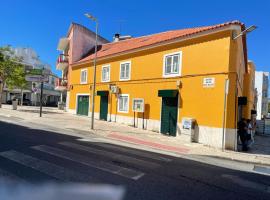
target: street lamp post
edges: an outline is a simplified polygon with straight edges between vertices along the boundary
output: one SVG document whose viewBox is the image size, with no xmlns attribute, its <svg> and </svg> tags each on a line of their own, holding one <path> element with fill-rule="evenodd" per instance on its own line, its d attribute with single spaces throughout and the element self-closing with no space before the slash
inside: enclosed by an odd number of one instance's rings
<svg viewBox="0 0 270 200">
<path fill-rule="evenodd" d="M 89 19 L 95 22 L 96 24 L 96 33 L 95 44 L 95 48 L 94 65 L 93 81 L 92 96 L 92 107 L 91 112 L 92 110 L 91 117 L 91 128 L 93 131 L 94 127 L 94 117 L 95 101 L 96 85 L 96 71 L 97 55 L 97 48 L 98 32 L 98 22 L 97 18 L 96 18 L 91 15 L 87 13 L 84 15 Z"/>
</svg>

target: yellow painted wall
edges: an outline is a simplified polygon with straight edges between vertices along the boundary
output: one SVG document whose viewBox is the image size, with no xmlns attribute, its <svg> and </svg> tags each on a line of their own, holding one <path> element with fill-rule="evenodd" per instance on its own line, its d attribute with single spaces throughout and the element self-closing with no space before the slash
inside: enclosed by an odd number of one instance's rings
<svg viewBox="0 0 270 200">
<path fill-rule="evenodd" d="M 244 96 L 246 96 L 248 101 L 246 106 L 244 106 L 243 113 L 244 118 L 249 119 L 251 119 L 251 110 L 254 110 L 255 91 L 254 85 L 255 79 L 255 67 L 253 63 L 254 62 L 249 62 L 248 65 L 248 72 L 245 74 L 244 79 Z"/>
<path fill-rule="evenodd" d="M 218 33 L 187 41 L 183 41 L 179 43 L 156 48 L 151 50 L 147 50 L 123 56 L 120 56 L 102 61 L 98 61 L 97 72 L 97 90 L 108 90 L 109 83 L 101 83 L 101 69 L 102 65 L 111 64 L 111 83 L 115 84 L 121 88 L 121 94 L 130 94 L 129 105 L 129 114 L 118 113 L 118 115 L 128 116 L 133 117 L 132 106 L 132 98 L 144 98 L 147 109 L 146 112 L 146 118 L 160 120 L 161 106 L 161 97 L 158 97 L 158 90 L 165 89 L 177 89 L 176 81 L 181 80 L 181 87 L 179 90 L 179 115 L 178 120 L 180 123 L 183 117 L 194 117 L 197 121 L 198 125 L 217 127 L 222 127 L 223 118 L 224 96 L 224 89 L 225 79 L 229 78 L 231 80 L 230 85 L 230 92 L 228 96 L 227 107 L 227 120 L 235 116 L 235 95 L 236 77 L 235 73 L 228 74 L 229 70 L 229 66 L 236 69 L 236 65 L 237 59 L 232 57 L 232 52 L 237 50 L 231 42 L 231 31 L 226 31 Z M 89 86 L 93 81 L 93 70 L 92 63 L 72 67 L 70 84 L 74 86 L 70 91 L 70 102 L 69 109 L 76 109 L 76 93 L 91 93 Z M 182 50 L 182 72 L 181 77 L 173 78 L 162 78 L 163 70 L 163 55 L 170 53 L 177 52 Z M 120 62 L 131 61 L 131 81 L 119 81 Z M 214 88 L 203 88 L 202 82 L 204 77 L 214 77 L 216 83 Z M 114 94 L 110 96 L 108 112 L 113 114 L 117 113 L 116 98 Z M 80 71 L 85 68 L 88 68 L 88 84 L 84 85 L 80 85 Z M 100 97 L 96 96 L 96 103 L 95 112 L 99 112 L 99 102 Z M 228 120 L 226 127 L 231 128 L 235 128 L 235 123 Z"/>
</svg>

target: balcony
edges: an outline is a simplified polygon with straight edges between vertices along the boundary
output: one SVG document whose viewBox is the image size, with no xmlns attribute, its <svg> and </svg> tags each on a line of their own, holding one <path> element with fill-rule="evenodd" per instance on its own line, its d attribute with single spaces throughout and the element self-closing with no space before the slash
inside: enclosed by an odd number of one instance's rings
<svg viewBox="0 0 270 200">
<path fill-rule="evenodd" d="M 56 67 L 57 70 L 64 70 L 67 66 L 68 68 L 69 63 L 68 60 L 68 56 L 63 54 L 60 54 L 57 60 Z"/>
<path fill-rule="evenodd" d="M 62 51 L 66 51 L 68 49 L 69 45 L 69 39 L 64 37 L 65 38 L 61 38 L 59 41 L 58 45 L 57 50 Z"/>
<path fill-rule="evenodd" d="M 55 90 L 60 91 L 66 91 L 67 89 L 68 82 L 67 79 L 58 78 L 57 80 L 56 78 L 55 86 Z"/>
</svg>

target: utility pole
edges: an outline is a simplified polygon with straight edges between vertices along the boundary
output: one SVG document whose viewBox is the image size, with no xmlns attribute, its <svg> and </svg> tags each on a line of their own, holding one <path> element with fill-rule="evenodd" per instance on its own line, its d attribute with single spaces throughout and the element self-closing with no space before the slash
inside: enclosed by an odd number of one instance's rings
<svg viewBox="0 0 270 200">
<path fill-rule="evenodd" d="M 41 84 L 41 88 L 40 99 L 40 117 L 42 117 L 42 106 L 43 92 L 43 87 L 44 83 L 42 80 Z"/>
<path fill-rule="evenodd" d="M 95 49 L 94 66 L 93 80 L 92 97 L 92 107 L 91 112 L 92 110 L 91 115 L 91 128 L 93 131 L 94 127 L 94 118 L 95 102 L 96 86 L 96 72 L 97 56 L 97 48 L 98 32 L 98 22 L 97 18 L 96 18 L 91 15 L 87 13 L 88 14 L 85 14 L 86 17 L 90 19 L 96 23 L 96 32 L 95 45 Z"/>
</svg>

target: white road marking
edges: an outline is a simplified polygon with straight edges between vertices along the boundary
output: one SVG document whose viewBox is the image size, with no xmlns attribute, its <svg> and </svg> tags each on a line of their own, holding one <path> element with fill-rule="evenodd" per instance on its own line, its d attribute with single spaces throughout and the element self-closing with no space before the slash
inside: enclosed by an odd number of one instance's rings
<svg viewBox="0 0 270 200">
<path fill-rule="evenodd" d="M 32 148 L 39 151 L 43 152 L 62 158 L 88 166 L 102 170 L 108 172 L 122 176 L 128 178 L 135 180 L 137 180 L 143 176 L 144 176 L 144 173 L 131 169 L 126 168 L 111 164 L 100 161 L 98 162 L 94 161 L 88 157 L 76 154 L 69 152 L 56 148 L 44 145 L 43 145 L 31 147 Z"/>
<path fill-rule="evenodd" d="M 80 181 L 87 182 L 91 180 L 92 178 L 83 174 L 78 173 L 74 171 L 64 168 L 55 164 L 47 162 L 19 152 L 12 150 L 8 151 L 2 152 L 0 154 L 3 157 L 33 169 L 55 178 L 64 181 Z"/>
<path fill-rule="evenodd" d="M 96 139 L 94 140 L 89 141 L 92 142 L 96 143 L 94 145 L 102 147 L 119 151 L 123 151 L 128 153 L 132 155 L 135 155 L 140 156 L 145 158 L 149 158 L 155 160 L 166 162 L 170 162 L 173 160 L 168 158 L 167 158 L 156 155 L 153 153 L 149 153 L 140 149 L 136 149 L 129 147 L 118 146 L 114 144 L 103 143 L 101 142 L 106 142 L 105 139 Z M 81 141 L 85 141 L 90 142 L 88 141 L 90 140 L 79 140 Z"/>
<path fill-rule="evenodd" d="M 113 159 L 123 161 L 127 163 L 131 163 L 132 164 L 141 166 L 145 168 L 156 168 L 160 166 L 159 164 L 139 159 L 124 155 L 115 153 L 108 151 L 101 150 L 97 149 L 91 147 L 73 143 L 69 142 L 60 142 L 59 144 L 75 149 L 84 151 L 99 155 L 104 156 L 106 156 Z"/>
</svg>

